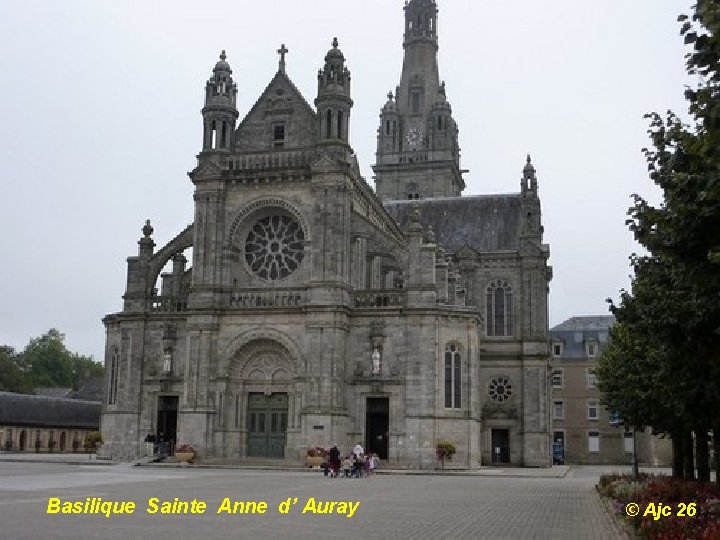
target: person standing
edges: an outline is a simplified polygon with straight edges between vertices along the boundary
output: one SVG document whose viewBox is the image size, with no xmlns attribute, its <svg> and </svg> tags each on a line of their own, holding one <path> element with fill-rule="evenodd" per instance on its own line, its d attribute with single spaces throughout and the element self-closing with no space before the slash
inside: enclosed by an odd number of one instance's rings
<svg viewBox="0 0 720 540">
<path fill-rule="evenodd" d="M 329 463 L 331 471 L 331 477 L 337 478 L 340 465 L 340 454 L 339 450 L 336 445 L 333 445 L 329 453 Z"/>
<path fill-rule="evenodd" d="M 365 453 L 362 445 L 359 441 L 355 446 L 353 450 L 353 453 L 358 457 L 362 456 Z"/>
<path fill-rule="evenodd" d="M 144 440 L 144 441 L 146 445 L 146 453 L 147 457 L 151 457 L 154 455 L 155 437 L 155 436 L 148 432 Z"/>
</svg>

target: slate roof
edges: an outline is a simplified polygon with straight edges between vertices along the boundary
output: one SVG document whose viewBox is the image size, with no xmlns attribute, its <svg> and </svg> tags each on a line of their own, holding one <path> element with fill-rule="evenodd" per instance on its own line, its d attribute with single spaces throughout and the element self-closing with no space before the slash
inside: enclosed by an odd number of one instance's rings
<svg viewBox="0 0 720 540">
<path fill-rule="evenodd" d="M 100 422 L 101 406 L 100 402 L 58 398 L 4 392 L 0 392 L 0 425 L 35 426 L 99 429 Z"/>
<path fill-rule="evenodd" d="M 105 397 L 105 393 L 106 385 L 104 376 L 96 376 L 86 380 L 78 390 L 72 393 L 72 399 L 81 400 L 103 402 Z"/>
<path fill-rule="evenodd" d="M 72 392 L 72 388 L 68 387 L 35 387 L 33 390 L 36 395 L 41 396 L 61 398 L 68 397 Z"/>
<path fill-rule="evenodd" d="M 601 316 L 578 316 L 568 319 L 562 323 L 551 328 L 551 331 L 571 331 L 594 330 L 607 330 L 614 324 L 615 320 L 614 315 L 605 315 Z"/>
<path fill-rule="evenodd" d="M 478 251 L 515 250 L 518 246 L 519 223 L 521 198 L 520 194 L 489 195 L 424 199 L 416 200 L 390 201 L 384 202 L 385 208 L 399 224 L 405 230 L 411 212 L 416 205 L 420 210 L 420 220 L 424 227 L 431 225 L 434 231 L 437 242 L 449 252 L 454 252 L 466 244 Z"/>
<path fill-rule="evenodd" d="M 583 316 L 573 317 L 550 329 L 550 340 L 562 342 L 562 354 L 559 360 L 568 359 L 587 359 L 585 344 L 590 341 L 597 343 L 599 348 L 598 353 L 602 351 L 608 340 L 610 327 L 614 324 L 615 318 L 611 315 L 603 316 Z"/>
</svg>

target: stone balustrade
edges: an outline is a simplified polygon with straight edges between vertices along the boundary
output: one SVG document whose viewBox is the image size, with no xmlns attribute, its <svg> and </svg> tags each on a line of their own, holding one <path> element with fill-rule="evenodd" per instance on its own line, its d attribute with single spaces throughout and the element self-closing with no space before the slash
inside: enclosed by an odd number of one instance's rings
<svg viewBox="0 0 720 540">
<path fill-rule="evenodd" d="M 229 294 L 229 307 L 237 309 L 279 308 L 298 307 L 304 306 L 307 302 L 307 292 L 303 289 L 286 289 L 282 290 L 263 291 L 259 290 L 234 291 Z"/>
<path fill-rule="evenodd" d="M 227 162 L 227 169 L 234 172 L 238 172 L 258 170 L 264 170 L 276 168 L 285 168 L 304 167 L 308 165 L 308 160 L 307 153 L 302 151 L 288 151 L 276 150 L 271 152 L 252 154 L 246 154 L 231 158 Z"/>
<path fill-rule="evenodd" d="M 376 290 L 354 291 L 353 296 L 356 308 L 393 308 L 404 307 L 406 304 L 406 292 L 402 290 L 393 289 L 395 290 Z"/>
<path fill-rule="evenodd" d="M 155 296 L 151 299 L 150 310 L 154 312 L 181 312 L 187 310 L 187 297 L 180 298 L 173 296 Z"/>
</svg>

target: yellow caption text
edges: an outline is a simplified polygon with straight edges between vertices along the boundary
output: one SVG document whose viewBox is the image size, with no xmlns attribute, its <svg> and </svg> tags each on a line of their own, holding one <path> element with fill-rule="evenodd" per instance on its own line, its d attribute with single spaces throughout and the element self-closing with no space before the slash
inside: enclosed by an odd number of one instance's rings
<svg viewBox="0 0 720 540">
<path fill-rule="evenodd" d="M 628 516 L 633 517 L 641 515 L 643 517 L 650 516 L 656 521 L 662 518 L 676 517 L 683 518 L 691 518 L 696 516 L 697 512 L 697 503 L 678 503 L 674 505 L 657 502 L 653 502 L 649 503 L 643 508 L 636 503 L 630 502 L 625 507 L 625 511 Z"/>
<path fill-rule="evenodd" d="M 89 497 L 83 500 L 64 501 L 59 498 L 48 498 L 46 514 L 72 514 L 101 515 L 107 518 L 115 515 L 134 514 L 137 507 L 136 501 L 111 501 L 96 497 Z M 353 517 L 361 504 L 359 501 L 323 501 L 311 497 L 306 500 L 291 497 L 279 502 L 274 508 L 278 514 L 288 514 L 296 512 L 303 514 L 326 514 L 343 515 L 348 519 Z M 147 500 L 144 510 L 147 514 L 154 515 L 185 514 L 205 514 L 209 507 L 208 502 L 196 499 L 190 500 L 181 500 L 176 497 L 172 500 L 164 500 L 154 497 Z M 209 513 L 233 515 L 238 514 L 266 514 L 271 505 L 266 501 L 239 501 L 226 497 Z"/>
</svg>

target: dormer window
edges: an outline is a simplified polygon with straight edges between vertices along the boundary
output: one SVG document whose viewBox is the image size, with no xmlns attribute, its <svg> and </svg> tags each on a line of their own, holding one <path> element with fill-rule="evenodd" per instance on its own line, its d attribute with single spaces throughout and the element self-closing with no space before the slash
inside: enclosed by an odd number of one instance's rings
<svg viewBox="0 0 720 540">
<path fill-rule="evenodd" d="M 285 141 L 285 124 L 275 124 L 273 128 L 273 146 L 276 148 L 283 148 Z"/>
<path fill-rule="evenodd" d="M 586 345 L 586 351 L 587 355 L 589 358 L 593 358 L 597 356 L 598 348 L 598 344 L 595 342 L 587 342 Z"/>
<path fill-rule="evenodd" d="M 554 357 L 558 357 L 562 356 L 563 350 L 563 346 L 562 342 L 553 342 L 552 347 L 552 356 Z"/>
</svg>

